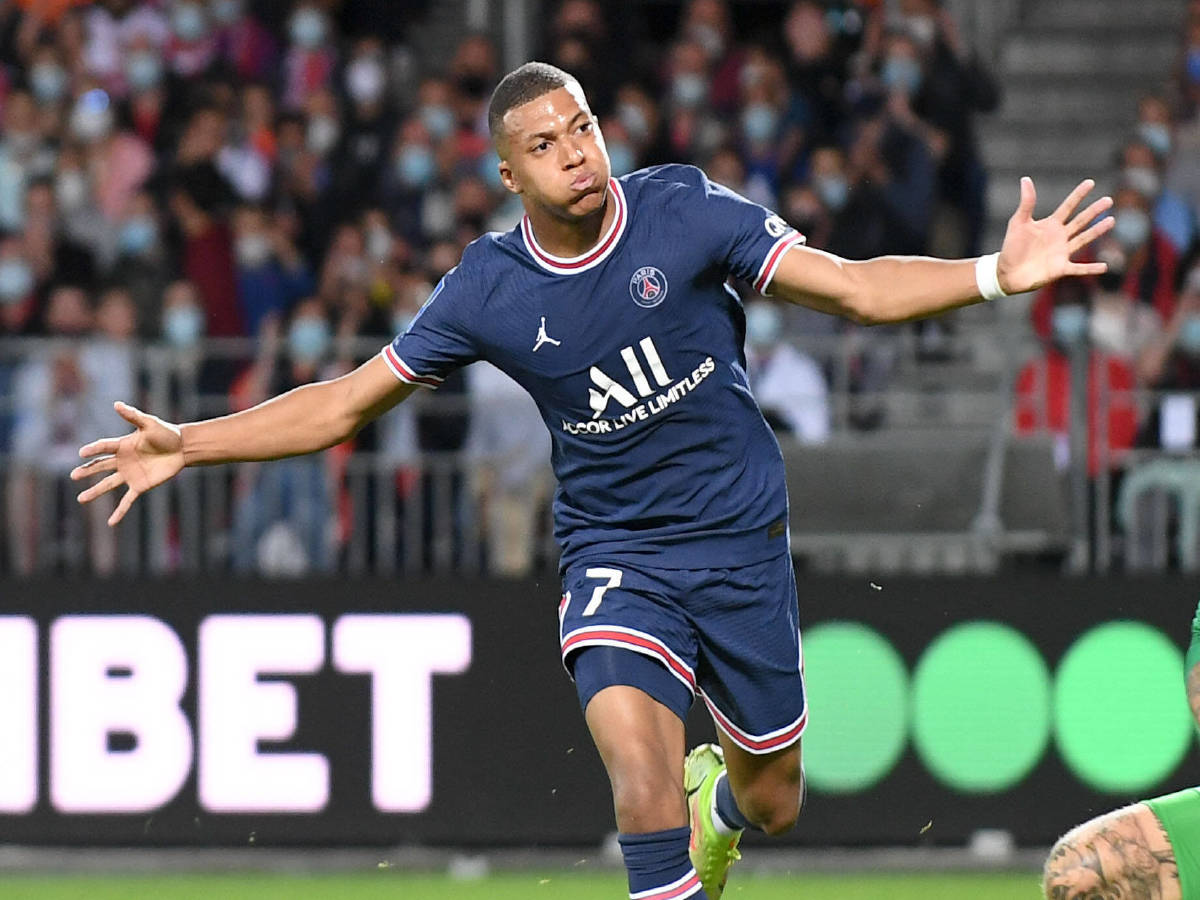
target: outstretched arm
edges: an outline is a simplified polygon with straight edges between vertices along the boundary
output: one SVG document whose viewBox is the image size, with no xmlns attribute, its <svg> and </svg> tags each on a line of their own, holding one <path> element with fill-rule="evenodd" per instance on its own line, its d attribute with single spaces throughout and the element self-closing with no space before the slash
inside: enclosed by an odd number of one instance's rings
<svg viewBox="0 0 1200 900">
<path fill-rule="evenodd" d="M 74 481 L 107 472 L 107 476 L 81 493 L 78 500 L 83 504 L 124 485 L 128 488 L 108 522 L 113 526 L 121 520 L 137 497 L 174 476 L 184 467 L 228 462 L 272 460 L 327 449 L 353 436 L 365 424 L 405 399 L 415 387 L 398 381 L 378 355 L 350 373 L 336 379 L 304 385 L 235 414 L 178 426 L 119 402 L 115 405 L 118 413 L 136 428 L 125 436 L 97 440 L 80 448 L 80 456 L 87 461 L 70 472 Z"/>
<path fill-rule="evenodd" d="M 976 275 L 977 259 L 945 260 L 922 257 L 886 256 L 864 261 L 849 261 L 812 248 L 794 246 L 785 254 L 771 283 L 771 292 L 787 300 L 870 325 L 918 319 L 983 300 Z M 1032 218 L 1037 196 L 1031 178 L 1021 179 L 1021 202 L 1009 221 L 1003 245 L 996 262 L 995 275 L 1004 294 L 1025 293 L 1064 276 L 1099 274 L 1106 270 L 1106 264 L 1073 262 L 1072 255 L 1114 227 L 1111 216 L 1098 222 L 1094 220 L 1112 206 L 1111 197 L 1101 197 L 1081 212 L 1076 212 L 1095 184 L 1089 179 L 1078 185 L 1050 216 L 1040 220 Z"/>
</svg>

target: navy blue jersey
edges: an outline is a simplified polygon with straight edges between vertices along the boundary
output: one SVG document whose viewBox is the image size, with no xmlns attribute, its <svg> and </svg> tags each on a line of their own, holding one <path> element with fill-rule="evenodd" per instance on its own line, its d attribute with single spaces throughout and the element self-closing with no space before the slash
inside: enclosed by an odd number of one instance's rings
<svg viewBox="0 0 1200 900">
<path fill-rule="evenodd" d="M 787 501 L 781 453 L 750 392 L 745 368 L 743 311 L 726 278 L 736 276 L 765 291 L 786 249 L 804 239 L 775 214 L 712 182 L 697 167 L 671 165 L 642 170 L 612 181 L 608 201 L 617 205 L 612 225 L 591 252 L 573 259 L 552 256 L 538 245 L 527 218 L 510 232 L 485 234 L 466 249 L 460 264 L 442 280 L 408 330 L 382 350 L 385 361 L 400 380 L 433 388 L 454 368 L 483 358 L 507 373 L 532 395 L 552 436 L 552 461 L 559 485 L 555 500 L 555 533 L 563 554 L 561 567 L 590 557 L 613 560 L 665 553 L 669 566 L 684 568 L 724 567 L 763 561 L 786 548 Z"/>
</svg>

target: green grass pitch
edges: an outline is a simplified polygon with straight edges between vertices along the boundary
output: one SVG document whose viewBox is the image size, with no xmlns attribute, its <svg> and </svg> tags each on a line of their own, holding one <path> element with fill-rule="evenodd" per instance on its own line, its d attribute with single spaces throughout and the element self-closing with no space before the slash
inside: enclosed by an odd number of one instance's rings
<svg viewBox="0 0 1200 900">
<path fill-rule="evenodd" d="M 251 900 L 531 900 L 618 900 L 628 895 L 621 875 L 552 872 L 505 873 L 477 880 L 452 880 L 443 876 L 402 874 L 391 870 L 369 874 L 293 876 L 261 874 L 101 875 L 46 875 L 0 874 L 0 898 L 7 900 Z M 748 873 L 732 878 L 725 894 L 726 900 L 946 900 L 970 897 L 974 900 L 1036 900 L 1041 896 L 1035 874 L 915 874 L 771 876 Z"/>
</svg>

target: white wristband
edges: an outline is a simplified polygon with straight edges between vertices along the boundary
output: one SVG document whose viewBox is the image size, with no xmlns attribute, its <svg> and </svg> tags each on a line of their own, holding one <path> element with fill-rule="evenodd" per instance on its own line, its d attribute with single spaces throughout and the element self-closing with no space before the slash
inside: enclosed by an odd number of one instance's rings
<svg viewBox="0 0 1200 900">
<path fill-rule="evenodd" d="M 975 272 L 977 287 L 980 296 L 987 300 L 994 300 L 1007 296 L 1000 284 L 998 278 L 998 268 L 999 252 L 978 257 L 975 267 Z"/>
</svg>

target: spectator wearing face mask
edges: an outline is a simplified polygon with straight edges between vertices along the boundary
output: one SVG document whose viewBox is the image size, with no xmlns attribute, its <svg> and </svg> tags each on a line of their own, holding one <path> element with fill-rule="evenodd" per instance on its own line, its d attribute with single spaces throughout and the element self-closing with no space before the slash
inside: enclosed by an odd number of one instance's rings
<svg viewBox="0 0 1200 900">
<path fill-rule="evenodd" d="M 58 564 L 74 567 L 82 563 L 79 547 L 86 546 L 93 572 L 112 573 L 116 560 L 113 536 L 104 521 L 116 504 L 110 502 L 97 514 L 84 513 L 89 535 L 86 543 L 70 533 L 54 533 L 55 526 L 80 520 L 54 514 L 56 509 L 72 509 L 70 483 L 64 476 L 79 458 L 74 447 L 97 427 L 112 429 L 112 397 L 104 396 L 105 386 L 132 390 L 132 368 L 124 370 L 99 344 L 93 352 L 82 339 L 92 334 L 95 318 L 87 292 L 78 286 L 58 285 L 49 294 L 44 318 L 47 334 L 57 340 L 30 354 L 15 375 L 13 393 L 15 416 L 8 497 L 8 516 L 12 565 L 16 572 L 29 575 L 36 567 Z M 103 339 L 118 347 L 132 332 L 128 306 L 121 312 L 110 310 Z M 116 366 L 112 372 L 103 371 L 108 363 Z"/>
<path fill-rule="evenodd" d="M 17 230 L 24 226 L 25 192 L 30 181 L 51 171 L 54 163 L 53 153 L 37 125 L 36 107 L 30 95 L 24 91 L 13 91 L 3 105 L 3 130 L 0 134 L 0 230 Z"/>
<path fill-rule="evenodd" d="M 783 117 L 788 97 L 782 66 L 761 48 L 751 48 L 747 53 L 742 67 L 740 112 L 738 118 L 738 143 L 747 171 L 747 198 L 773 209 L 777 204 L 779 187 L 784 168 L 796 151 L 799 138 L 792 132 L 785 137 Z"/>
<path fill-rule="evenodd" d="M 53 280 L 82 284 L 92 283 L 97 273 L 96 258 L 90 247 L 74 239 L 65 228 L 56 206 L 53 182 L 48 178 L 39 178 L 29 184 L 25 198 L 24 228 L 22 232 L 22 252 L 33 268 L 35 283 L 45 285 Z"/>
<path fill-rule="evenodd" d="M 1111 236 L 1119 245 L 1126 258 L 1125 274 L 1120 289 L 1131 298 L 1153 309 L 1163 323 L 1170 321 L 1175 309 L 1178 256 L 1170 241 L 1153 225 L 1150 200 L 1138 190 L 1124 185 L 1116 192 L 1112 213 L 1116 221 Z M 1035 332 L 1045 338 L 1050 333 L 1052 312 L 1061 301 L 1066 284 L 1058 283 L 1042 288 L 1037 294 L 1031 308 L 1031 317 Z"/>
<path fill-rule="evenodd" d="M 153 196 L 147 191 L 141 191 L 133 196 L 127 216 L 123 218 L 113 236 L 116 242 L 111 247 L 106 276 L 109 280 L 124 285 L 134 303 L 141 336 L 149 339 L 155 335 L 162 302 L 162 295 L 167 283 L 166 251 L 161 216 Z"/>
<path fill-rule="evenodd" d="M 235 280 L 233 238 L 224 213 L 229 198 L 228 187 L 211 165 L 198 164 L 178 173 L 170 193 L 170 208 L 178 223 L 182 234 L 181 267 L 183 276 L 198 288 L 206 313 L 206 331 L 213 337 L 239 336 L 245 334 Z"/>
<path fill-rule="evenodd" d="M 974 114 L 990 112 L 998 107 L 1000 98 L 998 85 L 966 43 L 953 16 L 939 0 L 900 0 L 901 27 L 912 38 L 920 65 L 919 79 L 911 70 L 905 77 L 912 79 L 911 104 L 916 115 L 945 136 L 946 148 L 940 156 L 939 177 L 939 196 L 961 214 L 965 227 L 962 232 L 963 246 L 954 252 L 958 255 L 973 256 L 979 253 L 986 216 L 986 173 L 980 153 L 974 123 Z"/>
<path fill-rule="evenodd" d="M 281 318 L 297 301 L 313 293 L 314 281 L 311 270 L 284 230 L 276 225 L 267 211 L 257 206 L 243 206 L 234 211 L 232 218 L 237 286 L 241 313 L 249 335 L 258 337 L 265 321 L 272 317 Z"/>
<path fill-rule="evenodd" d="M 830 412 L 827 386 L 824 375 L 816 361 L 784 340 L 782 333 L 783 315 L 771 301 L 753 300 L 745 304 L 747 368 L 751 389 L 769 425 L 780 435 L 786 435 L 802 443 L 817 444 L 825 442 L 830 434 Z"/>
<path fill-rule="evenodd" d="M 299 111 L 305 107 L 313 93 L 328 86 L 332 78 L 336 60 L 328 40 L 329 32 L 328 20 L 319 6 L 310 2 L 302 2 L 295 7 L 287 23 L 289 45 L 283 60 L 284 78 L 282 104 L 286 110 Z"/>
<path fill-rule="evenodd" d="M 1100 441 L 1107 441 L 1106 455 L 1109 469 L 1119 467 L 1124 455 L 1133 445 L 1138 425 L 1136 408 L 1132 394 L 1136 384 L 1133 369 L 1128 361 L 1096 347 L 1090 336 L 1091 307 L 1087 284 L 1075 280 L 1051 310 L 1051 332 L 1043 342 L 1042 356 L 1025 364 L 1016 380 L 1015 431 L 1021 435 L 1048 433 L 1054 437 L 1056 465 L 1064 471 L 1070 463 L 1070 440 L 1072 392 L 1071 355 L 1077 353 L 1087 354 L 1087 469 L 1089 478 L 1095 479 L 1101 472 Z"/>
<path fill-rule="evenodd" d="M 341 206 L 356 209 L 362 208 L 375 200 L 374 193 L 389 153 L 389 142 L 397 124 L 388 103 L 386 71 L 384 61 L 384 47 L 377 38 L 363 38 L 356 43 L 353 53 L 343 72 L 343 82 L 348 102 L 348 113 L 344 121 L 344 132 L 332 166 L 333 190 Z"/>
<path fill-rule="evenodd" d="M 1183 255 L 1190 249 L 1196 234 L 1196 221 L 1195 212 L 1185 198 L 1163 182 L 1163 162 L 1145 140 L 1137 139 L 1128 142 L 1122 147 L 1118 161 L 1121 168 L 1121 184 L 1135 190 L 1149 200 L 1151 219 L 1154 228 L 1168 239 L 1178 255 Z"/>
<path fill-rule="evenodd" d="M 84 146 L 93 192 L 98 208 L 109 223 L 115 223 L 123 216 L 134 193 L 140 189 L 154 168 L 154 156 L 147 143 L 130 131 L 116 127 L 115 112 L 111 98 L 103 90 L 93 89 L 85 92 L 77 99 L 71 114 L 70 127 L 73 134 Z"/>
<path fill-rule="evenodd" d="M 1200 407 L 1191 393 L 1200 390 L 1200 266 L 1195 266 L 1188 275 L 1177 307 L 1158 338 L 1147 346 L 1138 362 L 1139 379 L 1144 386 L 1162 394 L 1156 397 L 1139 442 L 1145 445 L 1177 451 L 1196 449 L 1200 444 Z"/>
<path fill-rule="evenodd" d="M 312 572 L 329 572 L 334 564 L 334 486 L 328 453 L 291 458 L 268 466 L 258 465 L 242 469 L 233 525 L 235 540 L 233 563 L 235 572 L 294 576 Z M 269 319 L 260 334 L 260 351 L 253 367 L 234 389 L 235 407 L 244 409 L 280 392 L 333 375 L 330 370 L 333 335 L 323 302 L 312 296 L 298 303 L 283 329 L 276 318 Z"/>
<path fill-rule="evenodd" d="M 400 234 L 414 243 L 424 244 L 424 208 L 430 197 L 429 191 L 439 179 L 438 166 L 430 130 L 423 115 L 419 113 L 408 118 L 400 125 L 390 160 L 384 171 L 381 186 L 387 201 L 388 212 Z"/>
<path fill-rule="evenodd" d="M 1095 287 L 1091 297 L 1091 311 L 1089 319 L 1089 335 L 1093 347 L 1133 363 L 1137 361 L 1148 346 L 1158 338 L 1163 328 L 1162 322 L 1154 310 L 1130 297 L 1123 289 L 1127 264 L 1126 254 L 1122 246 L 1109 234 L 1097 243 L 1096 258 L 1108 266 L 1107 271 L 1095 278 Z"/>
<path fill-rule="evenodd" d="M 58 115 L 68 97 L 70 86 L 70 74 L 63 64 L 62 57 L 57 48 L 48 41 L 38 45 L 33 51 L 27 73 L 27 81 L 30 92 L 36 103 L 40 114 L 44 117 L 48 112 L 52 118 L 47 124 L 59 125 Z"/>
<path fill-rule="evenodd" d="M 165 56 L 168 67 L 174 74 L 186 79 L 200 76 L 208 71 L 217 60 L 218 42 L 207 5 L 199 0 L 175 0 L 170 9 L 169 18 L 171 34 L 165 48 Z"/>
<path fill-rule="evenodd" d="M 218 57 L 231 72 L 241 81 L 261 81 L 272 77 L 276 70 L 279 51 L 278 44 L 274 36 L 248 8 L 247 0 L 212 0 L 210 7 L 212 23 L 216 37 Z"/>
<path fill-rule="evenodd" d="M 23 242 L 17 234 L 5 236 L 0 232 L 0 320 L 3 324 L 3 334 L 23 333 L 27 329 L 36 307 L 36 292 L 37 285 L 33 266 L 24 253 Z"/>
</svg>

